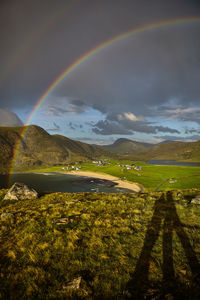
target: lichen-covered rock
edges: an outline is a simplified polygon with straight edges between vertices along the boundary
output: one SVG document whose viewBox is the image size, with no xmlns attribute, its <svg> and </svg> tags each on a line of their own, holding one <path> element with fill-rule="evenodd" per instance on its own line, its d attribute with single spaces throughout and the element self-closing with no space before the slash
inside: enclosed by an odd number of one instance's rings
<svg viewBox="0 0 200 300">
<path fill-rule="evenodd" d="M 16 182 L 8 191 L 4 198 L 4 200 L 23 200 L 28 199 L 26 200 L 36 199 L 38 198 L 38 194 L 35 190 L 30 188 L 26 185 L 23 183 Z"/>
<path fill-rule="evenodd" d="M 81 276 L 80 276 L 76 278 L 71 281 L 72 282 L 67 283 L 67 285 L 63 285 L 63 290 L 78 290 L 80 288 L 81 278 L 82 280 Z"/>
<path fill-rule="evenodd" d="M 200 197 L 196 198 L 194 198 L 191 200 L 191 204 L 199 204 L 200 206 Z"/>
<path fill-rule="evenodd" d="M 14 219 L 14 215 L 11 213 L 2 213 L 0 216 L 0 218 L 2 221 L 13 220 Z"/>
</svg>

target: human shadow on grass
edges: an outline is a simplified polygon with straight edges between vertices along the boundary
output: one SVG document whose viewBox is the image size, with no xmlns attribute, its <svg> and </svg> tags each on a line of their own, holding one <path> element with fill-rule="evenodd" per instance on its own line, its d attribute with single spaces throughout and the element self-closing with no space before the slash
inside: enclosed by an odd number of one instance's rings
<svg viewBox="0 0 200 300">
<path fill-rule="evenodd" d="M 163 279 L 161 287 L 155 287 L 155 290 L 159 290 L 159 294 L 160 298 L 170 294 L 176 297 L 185 296 L 189 299 L 197 299 L 195 298 L 200 292 L 199 284 L 200 276 L 200 264 L 192 247 L 189 238 L 183 228 L 185 226 L 181 222 L 178 216 L 173 198 L 172 192 L 162 193 L 160 198 L 154 203 L 154 212 L 151 220 L 147 228 L 144 244 L 131 279 L 128 283 L 127 287 L 134 299 L 151 299 L 151 296 L 148 291 L 151 287 L 152 291 L 154 289 L 148 278 L 152 250 L 159 236 L 161 229 L 163 229 L 163 240 L 162 244 L 163 250 L 163 267 L 162 265 Z M 189 288 L 182 284 L 184 283 L 179 282 L 175 275 L 173 259 L 172 238 L 173 230 L 178 235 L 186 256 L 189 265 L 191 270 L 193 280 Z M 164 219 L 164 225 L 161 224 Z"/>
</svg>

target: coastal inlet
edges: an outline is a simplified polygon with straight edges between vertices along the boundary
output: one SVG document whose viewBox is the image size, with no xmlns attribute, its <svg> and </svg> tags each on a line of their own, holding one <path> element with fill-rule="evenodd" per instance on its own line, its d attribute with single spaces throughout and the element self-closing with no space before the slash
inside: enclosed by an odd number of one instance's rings
<svg viewBox="0 0 200 300">
<path fill-rule="evenodd" d="M 18 174 L 13 174 L 12 179 L 8 186 L 8 175 L 0 175 L 0 188 L 7 188 L 16 182 L 22 182 L 26 184 L 30 187 L 35 189 L 39 192 L 67 192 L 71 193 L 84 192 L 98 192 L 113 193 L 117 193 L 124 192 L 122 193 L 134 192 L 128 189 L 118 188 L 116 183 L 109 180 L 96 178 L 91 178 L 89 177 L 65 174 L 53 173 L 16 173 Z"/>
</svg>

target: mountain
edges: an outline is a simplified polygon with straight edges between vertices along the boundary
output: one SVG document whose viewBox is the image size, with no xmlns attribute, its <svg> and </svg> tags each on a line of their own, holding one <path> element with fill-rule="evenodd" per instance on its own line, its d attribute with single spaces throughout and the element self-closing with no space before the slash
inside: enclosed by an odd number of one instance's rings
<svg viewBox="0 0 200 300">
<path fill-rule="evenodd" d="M 199 162 L 200 160 L 200 141 L 194 142 L 176 142 L 171 142 L 159 144 L 153 145 L 153 146 L 145 149 L 127 154 L 123 154 L 123 158 L 126 159 L 147 161 L 150 160 L 173 160 L 178 161 Z"/>
<path fill-rule="evenodd" d="M 161 142 L 156 144 L 157 145 L 165 144 L 170 143 L 176 142 L 177 141 L 165 140 Z"/>
<path fill-rule="evenodd" d="M 13 159 L 14 154 L 17 150 L 18 154 L 16 157 L 16 168 L 19 169 L 37 166 L 48 166 L 52 165 L 65 164 L 73 161 L 80 160 L 92 159 L 92 158 L 105 156 L 106 151 L 97 146 L 90 145 L 69 139 L 63 136 L 57 135 L 51 135 L 39 126 L 31 125 L 32 126 L 20 127 L 0 127 L 0 172 L 7 172 Z M 18 151 L 18 145 L 20 142 L 20 148 Z M 22 134 L 25 130 L 26 134 Z"/>
<path fill-rule="evenodd" d="M 200 161 L 200 141 L 192 142 L 173 142 L 175 141 L 156 145 L 149 149 L 148 153 L 144 154 L 147 156 L 151 159 L 175 160 L 180 161 L 192 161 L 196 162 Z"/>
<path fill-rule="evenodd" d="M 199 162 L 200 160 L 200 141 L 194 142 L 186 142 L 168 141 L 164 141 L 158 144 L 142 143 L 123 138 L 119 138 L 121 139 L 116 140 L 113 144 L 104 146 L 105 149 L 109 149 L 109 151 L 116 155 L 121 156 L 119 157 L 125 159 L 138 160 L 142 160 L 146 161 L 154 159 L 155 160 L 169 160 Z"/>
<path fill-rule="evenodd" d="M 58 145 L 59 145 L 68 151 L 69 159 L 73 160 L 71 161 L 78 160 L 78 158 L 82 159 L 83 157 L 90 158 L 98 157 L 103 155 L 107 152 L 100 147 L 96 145 L 92 145 L 78 141 L 73 140 L 68 138 L 64 136 L 58 135 L 53 135 L 54 140 L 56 141 Z"/>
<path fill-rule="evenodd" d="M 23 123 L 22 122 L 16 114 L 8 110 L 4 109 L 0 109 L 0 126 L 12 127 L 15 126 L 23 126 Z"/>
<path fill-rule="evenodd" d="M 60 135 L 51 135 L 39 126 L 31 125 L 32 126 L 20 127 L 0 127 L 0 173 L 7 173 L 15 155 L 15 162 L 16 170 L 22 170 L 27 168 L 31 168 L 39 166 L 48 166 L 65 164 L 76 161 L 99 158 L 108 157 L 147 161 L 148 160 L 155 159 L 200 162 L 200 141 L 194 142 L 168 142 L 155 145 L 146 143 L 142 143 L 123 138 L 116 140 L 113 144 L 104 146 L 91 145 L 70 139 Z"/>
<path fill-rule="evenodd" d="M 117 139 L 113 144 L 103 146 L 104 148 L 114 152 L 114 153 L 121 154 L 129 154 L 140 151 L 143 151 L 153 146 L 152 144 L 139 142 L 124 138 L 119 138 L 121 139 Z"/>
</svg>

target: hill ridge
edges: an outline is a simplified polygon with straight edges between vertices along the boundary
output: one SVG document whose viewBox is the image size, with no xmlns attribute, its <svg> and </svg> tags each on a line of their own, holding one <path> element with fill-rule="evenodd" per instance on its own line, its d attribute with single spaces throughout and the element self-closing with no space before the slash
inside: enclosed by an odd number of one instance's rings
<svg viewBox="0 0 200 300">
<path fill-rule="evenodd" d="M 14 150 L 18 142 L 21 140 L 21 147 L 16 160 L 16 170 L 24 169 L 43 165 L 47 166 L 51 165 L 66 164 L 71 162 L 71 161 L 91 159 L 105 155 L 106 151 L 99 147 L 72 140 L 66 137 L 58 135 L 50 135 L 46 130 L 39 126 L 35 125 L 30 125 L 25 127 L 0 127 L 0 159 L 1 163 L 0 168 L 0 172 L 3 173 L 8 172 L 14 154 Z M 24 128 L 27 131 L 23 137 Z"/>
</svg>

